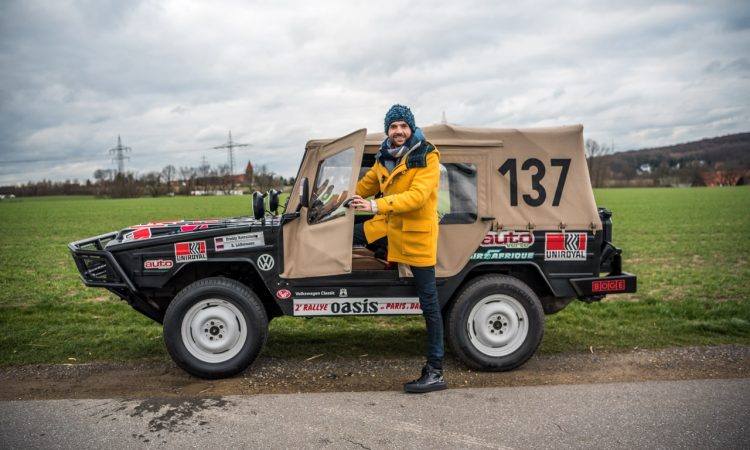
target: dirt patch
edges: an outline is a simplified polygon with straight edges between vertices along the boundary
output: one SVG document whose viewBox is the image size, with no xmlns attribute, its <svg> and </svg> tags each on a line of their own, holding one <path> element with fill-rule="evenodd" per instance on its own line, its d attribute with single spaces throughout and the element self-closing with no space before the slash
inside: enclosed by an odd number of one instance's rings
<svg viewBox="0 0 750 450">
<path fill-rule="evenodd" d="M 423 361 L 361 358 L 353 359 L 278 359 L 261 357 L 248 370 L 233 378 L 221 380 L 204 380 L 190 376 L 170 362 L 102 363 L 72 365 L 38 365 L 0 369 L 0 400 L 23 399 L 90 398 L 175 398 L 278 393 L 401 390 L 402 383 L 416 377 Z M 729 345 L 714 347 L 691 347 L 650 350 L 635 350 L 624 353 L 588 353 L 537 355 L 522 367 L 510 372 L 478 372 L 469 370 L 458 361 L 450 359 L 446 361 L 446 378 L 451 388 L 593 383 L 718 378 L 740 378 L 750 376 L 750 345 Z"/>
</svg>

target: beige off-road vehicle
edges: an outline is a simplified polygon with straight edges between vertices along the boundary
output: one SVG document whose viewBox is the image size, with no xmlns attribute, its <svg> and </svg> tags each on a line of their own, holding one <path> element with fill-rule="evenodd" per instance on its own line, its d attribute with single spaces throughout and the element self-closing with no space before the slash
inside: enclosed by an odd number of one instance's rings
<svg viewBox="0 0 750 450">
<path fill-rule="evenodd" d="M 254 195 L 254 217 L 151 222 L 69 244 L 85 285 L 106 288 L 128 302 L 134 309 L 163 324 L 167 350 L 179 366 L 194 375 L 209 378 L 231 376 L 251 365 L 266 341 L 268 320 L 278 316 L 420 315 L 419 302 L 408 268 L 388 263 L 387 256 L 351 246 L 354 223 L 369 218 L 346 207 L 358 180 L 371 165 L 384 135 L 361 130 L 335 140 L 312 140 L 307 145 L 293 191 L 282 214 L 278 214 L 278 191 Z M 423 133 L 441 151 L 437 280 L 447 339 L 454 354 L 470 367 L 483 370 L 510 370 L 522 364 L 536 351 L 542 339 L 545 314 L 556 313 L 576 298 L 590 303 L 610 294 L 636 291 L 636 276 L 621 271 L 621 251 L 612 244 L 611 212 L 595 205 L 585 158 L 581 126 L 540 129 L 479 129 L 441 125 L 423 128 Z"/>
</svg>

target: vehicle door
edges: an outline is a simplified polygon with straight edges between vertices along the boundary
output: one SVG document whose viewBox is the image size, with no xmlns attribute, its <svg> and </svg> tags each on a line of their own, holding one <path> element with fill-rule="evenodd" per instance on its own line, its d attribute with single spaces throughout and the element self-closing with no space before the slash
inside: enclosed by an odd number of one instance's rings
<svg viewBox="0 0 750 450">
<path fill-rule="evenodd" d="M 281 278 L 299 278 L 338 275 L 350 273 L 352 269 L 352 250 L 354 210 L 343 206 L 343 202 L 354 195 L 366 137 L 366 129 L 362 129 L 324 145 L 313 148 L 308 148 L 292 195 L 299 195 L 301 178 L 308 177 L 310 192 L 309 208 L 301 208 L 300 217 L 283 225 L 284 256 L 284 269 Z M 290 208 L 297 204 L 297 198 L 293 198 L 289 201 Z"/>
</svg>

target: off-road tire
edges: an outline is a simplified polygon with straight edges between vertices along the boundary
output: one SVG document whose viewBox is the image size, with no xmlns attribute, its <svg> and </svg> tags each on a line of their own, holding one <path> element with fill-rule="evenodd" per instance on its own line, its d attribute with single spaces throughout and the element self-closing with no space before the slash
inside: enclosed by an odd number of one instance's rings
<svg viewBox="0 0 750 450">
<path fill-rule="evenodd" d="M 268 320 L 266 312 L 259 298 L 245 285 L 235 280 L 217 277 L 199 280 L 182 289 L 170 304 L 165 314 L 163 333 L 166 347 L 171 357 L 178 366 L 194 376 L 210 379 L 229 377 L 246 369 L 258 356 L 265 344 L 268 332 Z"/>
<path fill-rule="evenodd" d="M 452 351 L 469 367 L 476 370 L 507 371 L 519 367 L 534 354 L 542 340 L 544 328 L 544 313 L 539 299 L 530 287 L 518 279 L 509 276 L 497 275 L 485 275 L 470 281 L 456 297 L 447 314 L 447 338 Z"/>
</svg>

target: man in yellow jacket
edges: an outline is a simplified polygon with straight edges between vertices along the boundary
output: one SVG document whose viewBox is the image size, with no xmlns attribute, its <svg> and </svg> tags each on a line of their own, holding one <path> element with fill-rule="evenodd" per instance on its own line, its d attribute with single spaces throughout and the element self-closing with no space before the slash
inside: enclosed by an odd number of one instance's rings
<svg viewBox="0 0 750 450">
<path fill-rule="evenodd" d="M 378 244 L 382 246 L 387 240 L 387 257 L 389 261 L 409 264 L 426 323 L 428 344 L 427 361 L 419 378 L 403 385 L 406 392 L 420 393 L 446 389 L 442 367 L 444 353 L 443 336 L 443 326 L 435 279 L 438 230 L 438 184 L 440 175 L 438 150 L 426 140 L 420 129 L 416 127 L 413 114 L 408 107 L 396 104 L 385 115 L 384 126 L 387 137 L 382 144 L 374 165 L 358 183 L 351 205 L 358 210 L 372 212 L 375 216 L 363 224 L 355 224 L 354 245 Z M 382 197 L 375 199 L 366 198 L 382 192 Z"/>
</svg>

